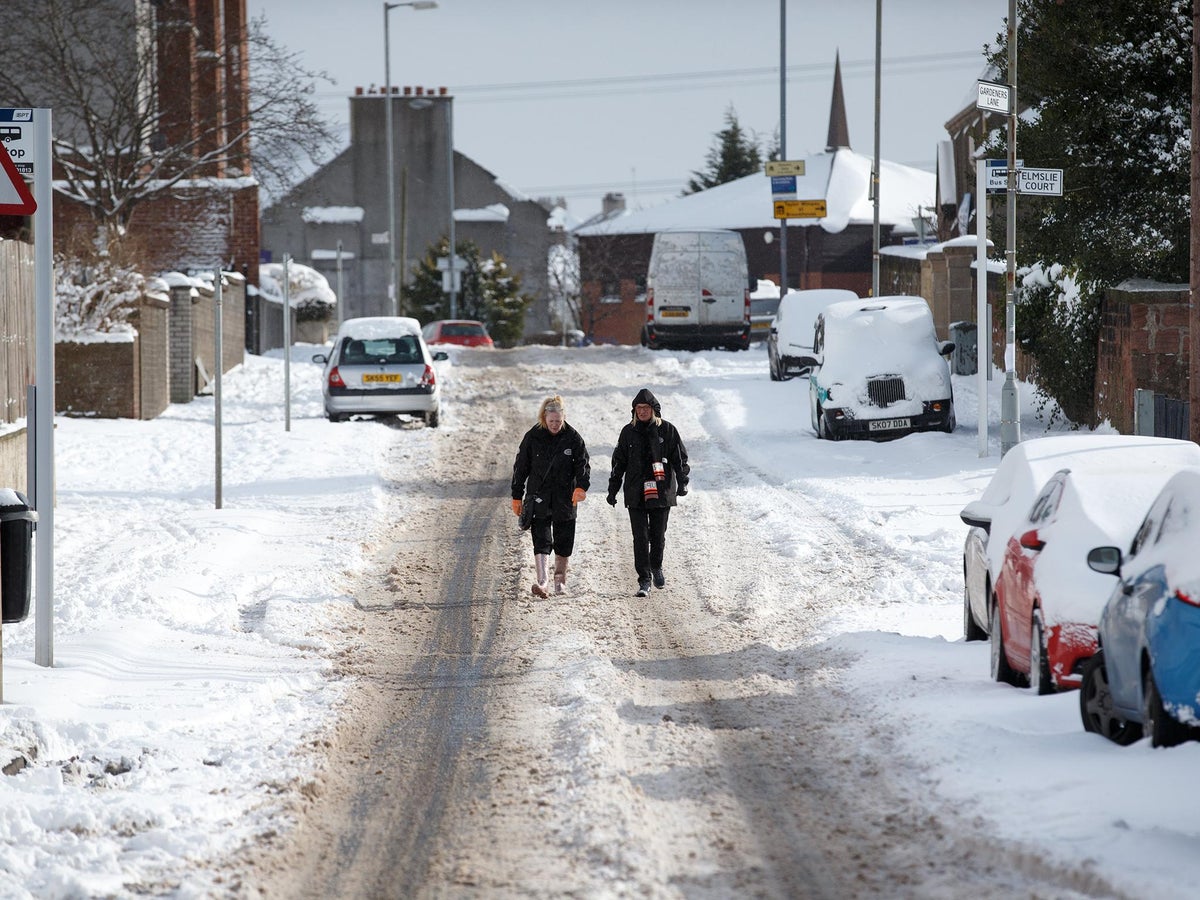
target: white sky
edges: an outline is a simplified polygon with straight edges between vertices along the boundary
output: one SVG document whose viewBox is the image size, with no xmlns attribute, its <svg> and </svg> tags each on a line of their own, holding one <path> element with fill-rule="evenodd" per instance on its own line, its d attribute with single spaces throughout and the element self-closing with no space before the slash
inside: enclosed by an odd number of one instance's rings
<svg viewBox="0 0 1200 900">
<path fill-rule="evenodd" d="M 600 198 L 608 191 L 622 192 L 631 207 L 655 204 L 679 194 L 692 172 L 700 169 L 731 104 L 744 128 L 770 138 L 780 121 L 780 3 L 776 0 L 606 0 L 594 2 L 551 0 L 440 0 L 437 10 L 397 8 L 390 11 L 391 79 L 395 85 L 446 86 L 455 96 L 454 146 L 509 184 L 533 196 L 566 196 L 572 213 L 581 219 L 599 211 Z M 933 171 L 937 141 L 947 138 L 943 125 L 971 96 L 984 64 L 981 48 L 1003 30 L 1006 0 L 886 0 L 882 19 L 881 154 L 884 159 Z M 792 159 L 825 149 L 835 54 L 840 50 L 852 148 L 873 157 L 875 0 L 792 3 L 787 5 L 787 152 Z M 347 121 L 347 98 L 357 85 L 384 84 L 383 4 L 374 0 L 248 0 L 250 16 L 265 15 L 277 40 L 338 80 L 320 91 L 321 108 L 332 120 Z"/>
<path fill-rule="evenodd" d="M 371 537 L 420 494 L 401 479 L 421 479 L 430 447 L 473 425 L 490 397 L 456 356 L 438 365 L 444 405 L 441 429 L 396 429 L 372 422 L 332 425 L 323 419 L 314 346 L 293 350 L 292 430 L 284 431 L 282 359 L 251 356 L 224 380 L 224 510 L 213 509 L 213 400 L 177 404 L 153 421 L 58 418 L 54 668 L 33 665 L 34 620 L 4 627 L 0 748 L 36 749 L 34 765 L 0 781 L 0 896 L 17 899 L 125 895 L 125 885 L 183 878 L 181 897 L 210 896 L 222 873 L 221 856 L 258 832 L 279 827 L 277 784 L 305 777 L 297 752 L 352 681 L 329 675 L 339 638 L 322 628 L 350 604 L 349 578 L 365 567 Z M 771 383 L 763 346 L 744 353 L 647 351 L 640 348 L 522 349 L 520 360 L 540 375 L 586 354 L 562 392 L 624 412 L 634 386 L 653 385 L 693 449 L 693 489 L 672 522 L 678 566 L 699 566 L 722 557 L 722 535 L 689 528 L 691 517 L 715 508 L 744 510 L 746 530 L 761 537 L 762 590 L 728 600 L 749 606 L 738 628 L 779 652 L 828 652 L 853 658 L 841 676 L 847 702 L 893 737 L 895 776 L 931 806 L 957 806 L 1038 855 L 1088 871 L 1129 897 L 1186 898 L 1200 880 L 1200 812 L 1189 789 L 1200 761 L 1200 742 L 1158 751 L 1145 740 L 1124 749 L 1081 730 L 1076 692 L 1042 697 L 989 680 L 988 644 L 962 642 L 962 506 L 982 493 L 998 461 L 999 377 L 989 388 L 990 456 L 978 457 L 975 377 L 954 379 L 959 430 L 883 442 L 817 442 L 808 423 L 805 379 Z M 776 646 L 797 594 L 788 576 L 822 553 L 826 542 L 796 510 L 818 507 L 894 560 L 804 647 Z M 612 771 L 621 772 L 620 742 L 602 747 L 567 699 L 539 712 L 555 719 L 556 753 L 607 754 Z M 579 702 L 620 705 L 629 686 L 563 678 L 564 691 L 582 691 Z M 586 602 L 612 586 L 588 584 L 587 542 L 581 538 L 571 602 Z M 545 657 L 575 666 L 581 651 L 577 633 L 541 649 Z M 595 493 L 580 511 L 582 536 L 592 517 L 615 515 Z M 1026 413 L 1022 436 L 1032 439 L 1044 429 Z M 593 456 L 593 475 L 602 483 L 608 460 Z M 1033 396 L 1022 386 L 1022 409 L 1033 409 Z M 601 660 L 605 645 L 584 649 Z"/>
</svg>

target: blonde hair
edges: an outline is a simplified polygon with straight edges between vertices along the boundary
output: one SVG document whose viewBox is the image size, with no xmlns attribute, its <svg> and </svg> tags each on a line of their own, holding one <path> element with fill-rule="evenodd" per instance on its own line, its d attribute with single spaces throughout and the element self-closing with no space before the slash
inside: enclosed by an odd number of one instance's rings
<svg viewBox="0 0 1200 900">
<path fill-rule="evenodd" d="M 565 423 L 565 405 L 562 397 L 558 395 L 554 395 L 543 400 L 539 407 L 538 416 L 538 423 L 542 428 L 547 428 L 546 417 L 546 413 L 556 411 L 561 413 Z"/>
</svg>

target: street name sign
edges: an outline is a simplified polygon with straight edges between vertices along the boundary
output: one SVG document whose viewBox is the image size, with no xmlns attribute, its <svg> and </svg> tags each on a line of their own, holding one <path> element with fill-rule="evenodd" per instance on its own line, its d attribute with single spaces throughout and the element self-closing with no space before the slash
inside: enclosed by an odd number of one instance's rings
<svg viewBox="0 0 1200 900">
<path fill-rule="evenodd" d="M 805 161 L 801 160 L 795 161 L 786 161 L 776 160 L 766 162 L 766 174 L 769 176 L 799 176 L 803 177 L 805 174 Z"/>
<path fill-rule="evenodd" d="M 774 219 L 792 219 L 823 218 L 827 216 L 827 204 L 825 199 L 817 200 L 774 200 Z"/>
<path fill-rule="evenodd" d="M 977 108 L 1006 115 L 1012 115 L 1012 88 L 1007 85 L 984 81 L 977 81 Z"/>
<path fill-rule="evenodd" d="M 1017 167 L 1016 192 L 1023 195 L 1063 196 L 1063 169 L 1042 169 Z M 995 167 L 988 170 L 988 192 L 1003 192 L 1007 190 L 1007 168 Z"/>
</svg>

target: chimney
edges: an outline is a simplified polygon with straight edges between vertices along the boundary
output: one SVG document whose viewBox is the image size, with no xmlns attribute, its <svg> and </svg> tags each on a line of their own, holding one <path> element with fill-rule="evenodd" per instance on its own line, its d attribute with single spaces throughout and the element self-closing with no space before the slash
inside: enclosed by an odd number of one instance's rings
<svg viewBox="0 0 1200 900">
<path fill-rule="evenodd" d="M 626 208 L 625 199 L 623 193 L 618 193 L 610 192 L 603 197 L 602 202 L 602 214 L 607 215 L 617 212 L 623 212 Z"/>
</svg>

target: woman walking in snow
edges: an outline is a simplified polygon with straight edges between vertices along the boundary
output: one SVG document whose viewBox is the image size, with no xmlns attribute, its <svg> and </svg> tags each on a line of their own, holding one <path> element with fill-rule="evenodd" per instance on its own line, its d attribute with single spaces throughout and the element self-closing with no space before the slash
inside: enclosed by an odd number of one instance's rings
<svg viewBox="0 0 1200 900">
<path fill-rule="evenodd" d="M 690 470 L 686 448 L 675 426 L 661 418 L 660 403 L 649 389 L 642 389 L 632 401 L 632 420 L 622 429 L 612 455 L 607 501 L 613 507 L 624 478 L 624 501 L 629 515 L 633 540 L 634 565 L 638 579 L 637 597 L 647 596 L 651 582 L 659 589 L 665 586 L 663 563 L 666 530 L 671 507 L 675 506 L 677 497 L 686 496 L 690 475 Z"/>
<path fill-rule="evenodd" d="M 548 596 L 549 556 L 554 553 L 553 572 L 555 594 L 564 594 L 569 558 L 573 550 L 576 519 L 576 505 L 584 500 L 590 485 L 590 461 L 583 437 L 565 420 L 565 406 L 561 396 L 556 395 L 541 401 L 537 422 L 523 437 L 514 462 L 511 490 L 513 512 L 520 518 L 523 511 L 528 513 L 536 568 L 536 580 L 531 587 L 533 595 L 544 598 Z"/>
</svg>

